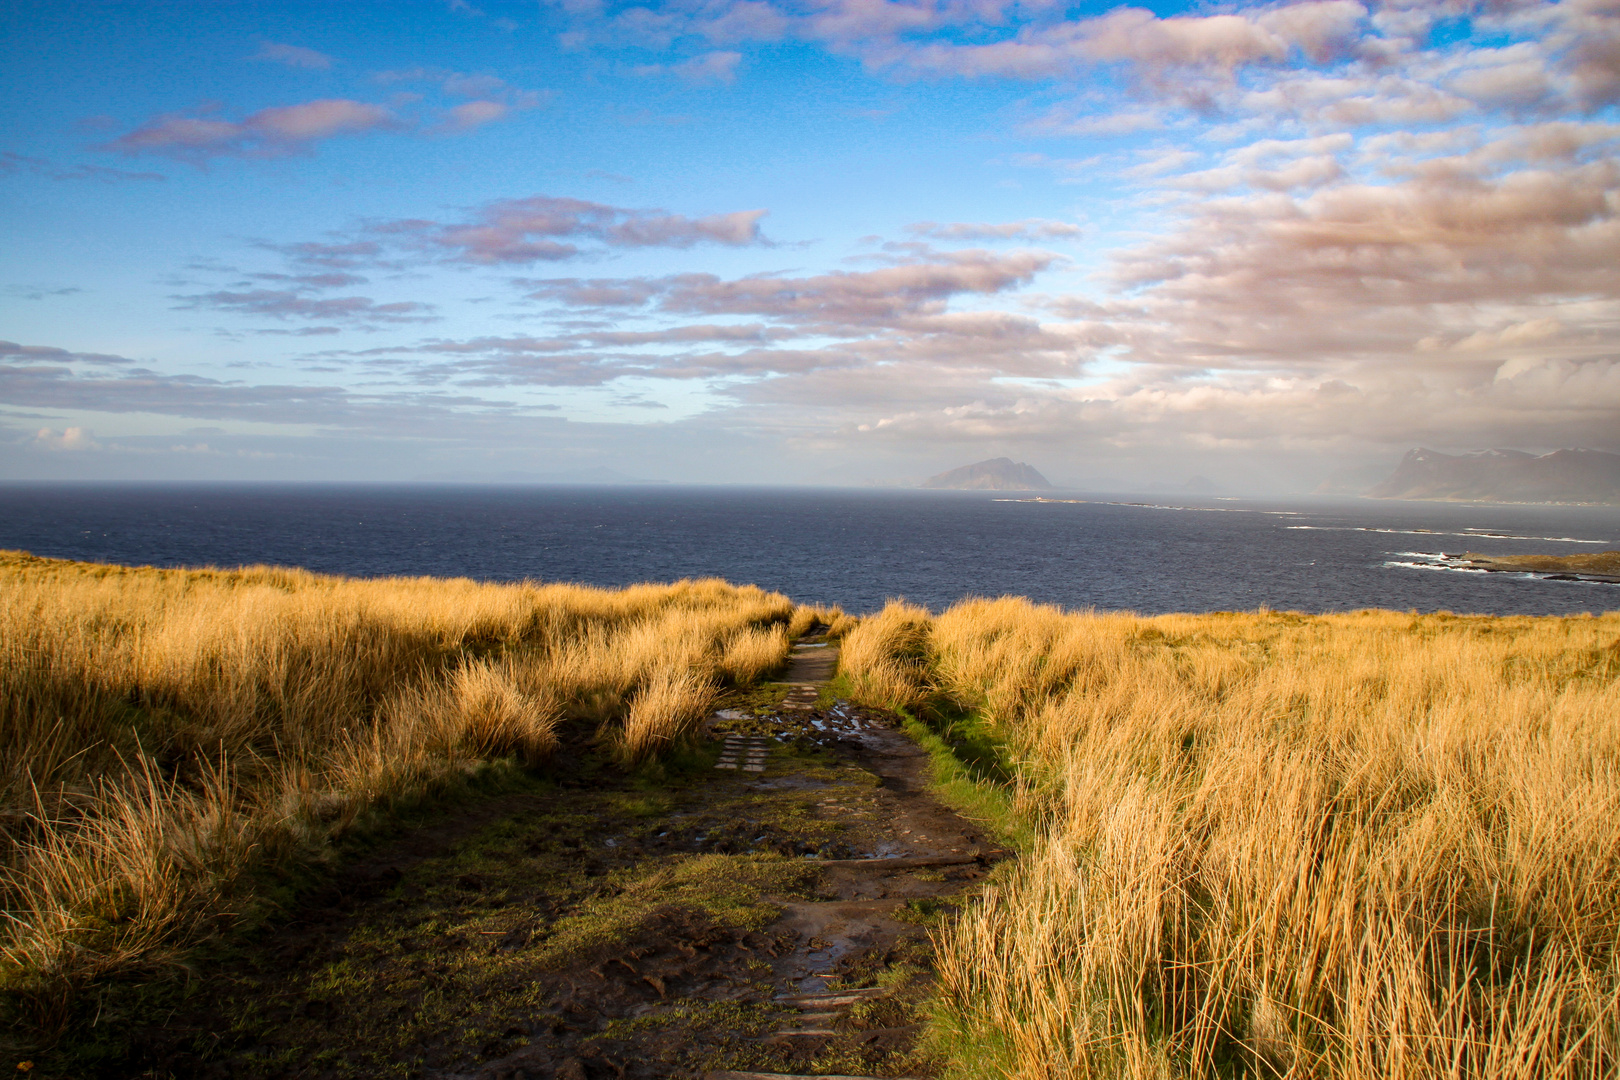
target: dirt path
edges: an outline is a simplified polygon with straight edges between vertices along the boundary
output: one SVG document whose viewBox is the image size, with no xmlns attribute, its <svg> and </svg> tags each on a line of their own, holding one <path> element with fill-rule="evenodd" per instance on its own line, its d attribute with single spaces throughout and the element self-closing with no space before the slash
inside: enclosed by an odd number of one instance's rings
<svg viewBox="0 0 1620 1080">
<path fill-rule="evenodd" d="M 666 1077 L 741 1077 L 755 1073 L 927 1077 L 932 1064 L 915 1046 L 932 971 L 928 931 L 1002 854 L 986 836 L 928 795 L 926 755 L 882 714 L 829 699 L 823 686 L 836 667 L 836 648 L 812 641 L 796 647 L 784 682 L 731 698 L 712 721 L 712 741 L 660 784 L 618 775 L 587 753 L 562 764 L 559 781 L 499 798 L 391 844 L 347 869 L 312 906 L 222 966 L 164 1024 L 139 1031 L 133 1051 L 145 1075 L 181 1077 L 430 1077 L 439 1080 L 591 1080 Z"/>
</svg>

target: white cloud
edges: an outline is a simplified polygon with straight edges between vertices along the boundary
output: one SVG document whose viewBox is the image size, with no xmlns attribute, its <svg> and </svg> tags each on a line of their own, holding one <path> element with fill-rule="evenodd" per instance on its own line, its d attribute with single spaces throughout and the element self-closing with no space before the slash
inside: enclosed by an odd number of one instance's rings
<svg viewBox="0 0 1620 1080">
<path fill-rule="evenodd" d="M 290 67 L 311 70 L 329 70 L 333 65 L 334 61 L 332 57 L 312 49 L 288 44 L 266 41 L 261 46 L 254 59 L 269 60 Z"/>
<path fill-rule="evenodd" d="M 639 76 L 651 76 L 670 75 L 692 84 L 715 83 L 728 85 L 735 82 L 738 68 L 743 58 L 741 53 L 734 51 L 711 51 L 674 64 L 662 64 L 640 65 L 631 69 L 632 73 Z"/>
<path fill-rule="evenodd" d="M 69 427 L 59 432 L 49 428 L 42 428 L 37 431 L 33 440 L 35 447 L 50 451 L 81 451 L 99 448 L 92 431 L 83 427 Z"/>
</svg>

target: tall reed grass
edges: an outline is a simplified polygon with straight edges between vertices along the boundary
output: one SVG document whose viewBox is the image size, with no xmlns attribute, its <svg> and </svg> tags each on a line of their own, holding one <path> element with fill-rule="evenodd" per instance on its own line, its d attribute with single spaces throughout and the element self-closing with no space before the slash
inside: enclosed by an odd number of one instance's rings
<svg viewBox="0 0 1620 1080">
<path fill-rule="evenodd" d="M 786 660 L 789 623 L 803 617 L 781 596 L 712 579 L 605 591 L 570 585 L 496 585 L 429 579 L 352 580 L 264 566 L 237 570 L 157 570 L 74 563 L 0 551 L 0 989 L 25 1022 L 47 1029 L 65 1022 L 84 988 L 109 975 L 166 962 L 250 905 L 254 873 L 293 860 L 320 858 L 333 839 L 365 815 L 444 790 L 495 758 L 539 765 L 556 750 L 560 722 L 584 721 L 625 761 L 640 762 L 692 737 L 722 684 L 751 682 Z"/>
<path fill-rule="evenodd" d="M 881 702 L 978 708 L 1017 759 L 1017 803 L 1042 838 L 941 940 L 942 1027 L 966 1077 L 1616 1077 L 1620 1066 L 1620 616 L 1529 619 L 1365 612 L 1322 616 L 1270 613 L 1140 618 L 1126 614 L 1071 614 L 1009 599 L 962 603 L 934 619 L 899 605 L 861 624 L 843 647 L 851 681 Z"/>
</svg>

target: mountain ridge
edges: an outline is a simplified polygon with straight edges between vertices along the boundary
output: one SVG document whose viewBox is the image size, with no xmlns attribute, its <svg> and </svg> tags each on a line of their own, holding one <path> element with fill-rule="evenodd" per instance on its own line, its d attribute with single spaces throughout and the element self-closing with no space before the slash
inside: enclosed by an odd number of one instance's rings
<svg viewBox="0 0 1620 1080">
<path fill-rule="evenodd" d="M 1620 455 L 1593 449 L 1562 449 L 1540 456 L 1519 450 L 1498 448 L 1454 456 L 1422 447 L 1409 451 L 1389 477 L 1366 491 L 1367 497 L 1423 501 L 1470 501 L 1483 502 L 1620 504 Z"/>
</svg>

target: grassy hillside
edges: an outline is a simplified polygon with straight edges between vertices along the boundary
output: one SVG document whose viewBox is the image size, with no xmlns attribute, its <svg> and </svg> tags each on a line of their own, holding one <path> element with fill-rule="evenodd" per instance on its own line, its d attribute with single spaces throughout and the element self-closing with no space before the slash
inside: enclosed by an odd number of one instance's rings
<svg viewBox="0 0 1620 1080">
<path fill-rule="evenodd" d="M 481 769 L 543 764 L 556 747 L 560 724 L 591 732 L 626 766 L 644 763 L 693 735 L 722 686 L 750 682 L 781 663 L 790 644 L 819 614 L 761 590 L 707 579 L 608 591 L 567 585 L 487 585 L 465 580 L 335 578 L 276 568 L 188 571 L 81 564 L 0 551 L 0 887 L 6 918 L 0 924 L 0 990 L 25 1024 L 47 1030 L 64 1023 L 86 988 L 111 975 L 170 964 L 193 942 L 250 917 L 262 873 L 323 856 L 334 840 L 366 818 L 458 786 Z"/>
<path fill-rule="evenodd" d="M 1492 618 L 1371 611 L 1318 617 L 1273 613 L 1138 618 L 1127 614 L 1070 614 L 1006 599 L 963 603 L 938 616 L 898 604 L 863 622 L 844 644 L 845 673 L 867 699 L 911 708 L 939 725 L 969 709 L 1015 767 L 1014 802 L 1037 836 L 1010 877 L 941 939 L 942 1030 L 962 1076 L 1614 1077 L 1620 1060 L 1620 617 Z"/>
</svg>

